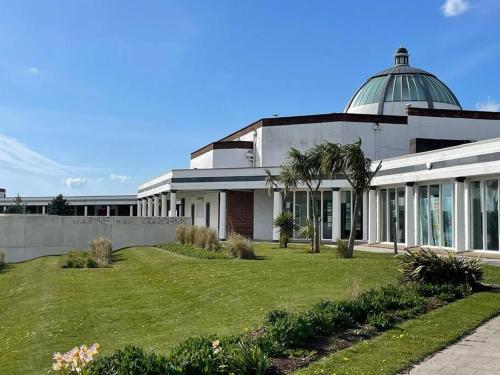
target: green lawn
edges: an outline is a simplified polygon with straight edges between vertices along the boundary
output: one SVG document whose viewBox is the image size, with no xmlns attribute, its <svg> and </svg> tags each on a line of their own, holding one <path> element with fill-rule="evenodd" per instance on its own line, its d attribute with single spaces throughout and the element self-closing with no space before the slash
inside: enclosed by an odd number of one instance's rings
<svg viewBox="0 0 500 375">
<path fill-rule="evenodd" d="M 8 374 L 46 374 L 54 351 L 65 351 L 78 344 L 100 342 L 106 354 L 129 343 L 164 352 L 174 344 L 190 336 L 207 333 L 232 334 L 259 325 L 268 311 L 275 308 L 302 309 L 324 298 L 343 298 L 350 295 L 353 289 L 377 287 L 395 281 L 398 276 L 392 256 L 357 253 L 354 260 L 335 259 L 331 249 L 323 248 L 322 254 L 305 254 L 305 245 L 296 245 L 288 250 L 279 250 L 268 244 L 258 244 L 256 253 L 264 259 L 254 261 L 193 259 L 155 248 L 136 248 L 119 251 L 113 268 L 95 269 L 58 269 L 59 257 L 46 257 L 15 265 L 10 265 L 0 272 L 0 372 Z"/>
<path fill-rule="evenodd" d="M 256 252 L 262 260 L 246 261 L 227 259 L 195 259 L 156 248 L 134 248 L 118 251 L 113 268 L 93 269 L 62 269 L 58 267 L 59 257 L 46 257 L 20 264 L 8 266 L 0 272 L 0 374 L 46 374 L 54 351 L 65 351 L 78 344 L 99 342 L 106 354 L 127 344 L 134 344 L 164 353 L 176 343 L 193 335 L 215 333 L 220 335 L 237 333 L 259 325 L 268 311 L 277 308 L 293 310 L 303 309 L 324 298 L 345 298 L 357 291 L 396 282 L 398 275 L 392 255 L 372 254 L 357 252 L 354 260 L 337 259 L 329 248 L 322 248 L 322 254 L 305 254 L 306 245 L 294 245 L 289 250 L 277 250 L 276 245 L 256 244 Z M 500 268 L 487 267 L 487 282 L 500 281 Z"/>
</svg>

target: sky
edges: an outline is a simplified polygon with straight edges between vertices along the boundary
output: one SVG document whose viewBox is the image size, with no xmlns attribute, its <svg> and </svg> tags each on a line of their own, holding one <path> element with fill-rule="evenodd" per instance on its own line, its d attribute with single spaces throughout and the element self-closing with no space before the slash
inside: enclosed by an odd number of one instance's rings
<svg viewBox="0 0 500 375">
<path fill-rule="evenodd" d="M 0 13 L 0 187 L 6 188 L 9 196 L 28 196 L 134 194 L 139 184 L 172 169 L 188 167 L 191 152 L 263 117 L 341 112 L 354 91 L 371 75 L 392 65 L 394 49 L 402 45 L 409 49 L 411 65 L 433 72 L 452 89 L 465 109 L 500 111 L 500 0 L 412 0 L 332 1 L 257 0 L 169 1 L 89 0 L 43 1 L 3 0 Z"/>
</svg>

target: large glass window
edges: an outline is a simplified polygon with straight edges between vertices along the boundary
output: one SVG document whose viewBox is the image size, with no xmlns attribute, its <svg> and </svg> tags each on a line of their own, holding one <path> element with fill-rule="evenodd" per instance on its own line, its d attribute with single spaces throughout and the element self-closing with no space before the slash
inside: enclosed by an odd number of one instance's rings
<svg viewBox="0 0 500 375">
<path fill-rule="evenodd" d="M 440 237 L 441 233 L 440 218 L 440 189 L 439 185 L 430 185 L 429 188 L 430 220 L 430 241 L 429 245 L 434 246 L 440 246 Z"/>
<path fill-rule="evenodd" d="M 486 180 L 485 191 L 486 203 L 485 207 L 486 217 L 486 250 L 499 250 L 498 222 L 498 180 Z"/>
<path fill-rule="evenodd" d="M 308 199 L 306 191 L 296 191 L 295 194 L 295 223 L 299 228 L 305 225 L 307 217 L 308 217 L 307 212 L 307 199 Z M 295 238 L 299 237 L 296 231 Z"/>
<path fill-rule="evenodd" d="M 428 201 L 428 190 L 427 186 L 418 186 L 419 198 L 419 243 L 423 245 L 428 244 L 428 210 L 429 206 Z"/>
<path fill-rule="evenodd" d="M 341 194 L 341 238 L 345 239 L 349 237 L 351 229 L 351 215 L 352 211 L 351 204 L 352 203 L 351 198 L 351 191 L 342 191 Z"/>
<path fill-rule="evenodd" d="M 293 206 L 294 192 L 288 192 L 285 198 L 284 206 L 283 209 L 284 211 L 293 213 Z"/>
<path fill-rule="evenodd" d="M 442 218 L 442 241 L 443 239 L 442 245 L 446 247 L 453 247 L 453 185 L 450 183 L 444 183 L 441 188 L 442 198 L 441 196 Z"/>
<path fill-rule="evenodd" d="M 395 189 L 389 189 L 389 213 L 390 213 L 388 226 L 389 224 L 389 240 L 390 242 L 394 242 L 395 237 L 395 233 L 397 221 L 396 214 L 397 214 L 396 209 L 396 194 Z"/>
<path fill-rule="evenodd" d="M 471 244 L 473 249 L 483 249 L 483 230 L 482 221 L 481 186 L 481 181 L 474 181 L 470 183 L 471 203 Z"/>
<path fill-rule="evenodd" d="M 332 207 L 332 192 L 323 192 L 323 208 L 322 219 L 323 239 L 331 239 L 332 237 L 333 210 Z"/>
<path fill-rule="evenodd" d="M 398 198 L 397 196 L 398 218 L 398 223 L 397 234 L 398 242 L 400 243 L 404 243 L 405 241 L 405 190 L 403 189 L 399 189 L 397 190 Z"/>
<path fill-rule="evenodd" d="M 380 191 L 380 219 L 379 217 L 380 223 L 380 242 L 386 242 L 387 240 L 387 189 L 386 191 L 385 189 Z"/>
</svg>

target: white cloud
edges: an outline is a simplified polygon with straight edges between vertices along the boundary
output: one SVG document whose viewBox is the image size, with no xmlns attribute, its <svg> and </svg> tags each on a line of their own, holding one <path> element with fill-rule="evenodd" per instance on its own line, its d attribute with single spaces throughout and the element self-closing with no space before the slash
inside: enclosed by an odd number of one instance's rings
<svg viewBox="0 0 500 375">
<path fill-rule="evenodd" d="M 464 13 L 468 10 L 469 10 L 470 6 L 469 2 L 466 0 L 446 0 L 444 4 L 442 5 L 441 9 L 444 16 L 448 17 L 452 17 L 457 16 Z"/>
<path fill-rule="evenodd" d="M 37 75 L 39 74 L 39 69 L 35 67 L 32 67 L 28 69 L 28 71 L 30 74 Z"/>
<path fill-rule="evenodd" d="M 70 168 L 54 161 L 34 151 L 14 138 L 9 137 L 0 133 L 0 170 L 5 169 L 41 175 L 47 175 L 54 176 L 64 174 L 66 174 Z"/>
<path fill-rule="evenodd" d="M 69 177 L 64 180 L 65 185 L 70 188 L 73 189 L 78 189 L 86 185 L 87 181 L 85 178 L 73 178 Z"/>
<path fill-rule="evenodd" d="M 476 109 L 477 109 L 481 111 L 500 112 L 500 102 L 495 101 L 495 100 L 490 97 L 488 97 L 486 101 L 476 103 Z"/>
<path fill-rule="evenodd" d="M 130 176 L 119 175 L 111 174 L 110 177 L 111 181 L 112 180 L 118 181 L 122 183 L 128 180 L 131 180 L 132 177 Z"/>
</svg>

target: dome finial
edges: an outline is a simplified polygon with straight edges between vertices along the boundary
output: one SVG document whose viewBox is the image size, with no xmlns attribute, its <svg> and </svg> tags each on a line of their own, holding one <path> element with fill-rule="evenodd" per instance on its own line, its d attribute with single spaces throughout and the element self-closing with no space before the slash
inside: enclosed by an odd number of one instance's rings
<svg viewBox="0 0 500 375">
<path fill-rule="evenodd" d="M 408 51 L 405 47 L 401 46 L 395 51 L 394 55 L 395 61 L 394 60 L 395 65 L 409 65 L 409 55 Z"/>
</svg>

